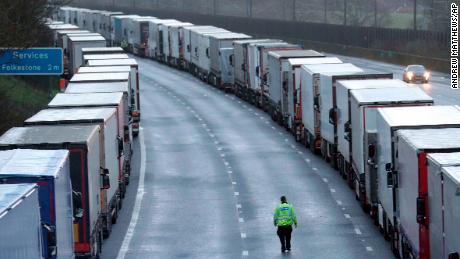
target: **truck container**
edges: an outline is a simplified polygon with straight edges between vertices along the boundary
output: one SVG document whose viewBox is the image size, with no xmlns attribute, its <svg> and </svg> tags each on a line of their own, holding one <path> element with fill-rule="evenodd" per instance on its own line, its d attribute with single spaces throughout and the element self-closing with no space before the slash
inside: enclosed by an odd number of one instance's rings
<svg viewBox="0 0 460 259">
<path fill-rule="evenodd" d="M 185 23 L 189 25 L 179 24 L 170 25 L 169 28 L 170 50 L 170 59 L 169 64 L 175 67 L 182 68 L 184 68 L 184 63 L 185 47 L 186 47 L 184 43 L 184 27 L 188 27 L 195 26 L 191 23 Z"/>
<path fill-rule="evenodd" d="M 2 184 L 0 187 L 0 226 L 2 230 L 0 233 L 0 258 L 17 259 L 43 258 L 42 250 L 43 246 L 40 238 L 43 228 L 40 221 L 39 203 L 38 196 L 37 185 L 33 184 Z"/>
<path fill-rule="evenodd" d="M 210 44 L 209 49 L 207 54 L 210 58 L 210 63 L 209 78 L 212 85 L 217 86 L 226 90 L 232 90 L 233 87 L 233 83 L 229 84 L 222 84 L 222 74 L 223 70 L 221 66 L 222 60 L 221 50 L 224 48 L 233 48 L 233 41 L 238 40 L 250 39 L 252 37 L 248 35 L 239 33 L 227 33 L 223 34 L 212 34 L 210 38 Z"/>
<path fill-rule="evenodd" d="M 120 47 L 93 47 L 91 48 L 83 48 L 82 51 L 82 55 L 91 55 L 110 54 L 122 54 L 126 52 Z"/>
<path fill-rule="evenodd" d="M 129 66 L 88 66 L 84 67 L 80 67 L 78 70 L 78 73 L 118 73 L 116 72 L 130 73 L 131 71 L 131 67 Z"/>
<path fill-rule="evenodd" d="M 88 65 L 93 67 L 104 66 L 131 66 L 130 79 L 130 88 L 132 92 L 131 94 L 133 98 L 133 104 L 134 104 L 132 113 L 133 117 L 133 127 L 134 133 L 137 137 L 139 124 L 141 118 L 140 99 L 140 93 L 139 70 L 138 62 L 134 59 L 112 59 L 110 60 L 92 60 L 88 61 Z"/>
<path fill-rule="evenodd" d="M 334 71 L 340 71 L 350 73 L 356 73 L 364 71 L 350 63 L 343 63 L 341 64 L 324 64 L 302 65 L 300 72 L 300 78 L 302 101 L 302 121 L 304 125 L 305 144 L 313 151 L 318 153 L 321 149 L 320 115 L 320 104 L 319 100 L 320 88 L 319 90 L 321 73 L 324 73 Z"/>
<path fill-rule="evenodd" d="M 160 32 L 160 28 L 159 28 L 161 24 L 170 23 L 177 23 L 180 21 L 173 19 L 156 19 L 158 20 L 153 20 L 149 21 L 149 35 L 148 33 L 149 38 L 148 39 L 149 57 L 156 59 L 157 59 L 157 57 L 160 52 L 160 41 L 162 44 L 162 38 L 160 38 L 161 33 Z"/>
<path fill-rule="evenodd" d="M 121 198 L 124 194 L 125 190 L 125 184 L 123 175 L 122 164 L 124 162 L 123 145 L 123 140 L 119 133 L 123 129 L 119 129 L 117 109 L 112 108 L 70 108 L 66 109 L 48 109 L 42 110 L 24 122 L 25 126 L 62 125 L 99 125 L 101 129 L 100 142 L 100 165 L 108 176 L 110 183 L 110 188 L 101 190 L 100 194 L 101 200 L 101 204 L 102 224 L 105 238 L 109 236 L 111 232 L 112 224 L 116 222 L 121 204 Z"/>
<path fill-rule="evenodd" d="M 248 100 L 247 95 L 248 90 L 247 89 L 249 85 L 248 62 L 248 47 L 250 43 L 259 43 L 264 42 L 277 41 L 278 40 L 266 39 L 248 39 L 246 40 L 237 40 L 233 41 L 234 56 L 233 57 L 234 69 L 234 73 L 235 95 L 236 95 L 244 100 Z"/>
<path fill-rule="evenodd" d="M 79 28 L 80 27 L 70 24 L 51 24 L 46 26 L 55 33 L 55 31 L 60 30 L 78 30 Z"/>
<path fill-rule="evenodd" d="M 171 51 L 172 45 L 173 43 L 171 38 L 170 37 L 171 27 L 174 26 L 190 26 L 194 25 L 192 23 L 184 22 L 177 22 L 175 23 L 165 23 L 160 25 L 159 27 L 161 34 L 162 41 L 160 49 L 160 61 L 170 64 L 171 58 Z"/>
<path fill-rule="evenodd" d="M 65 53 L 66 55 L 67 49 L 67 39 L 64 44 L 64 37 L 65 37 L 70 34 L 89 34 L 90 32 L 86 30 L 58 30 L 57 32 L 56 30 L 55 46 L 58 47 L 63 48 L 63 50 Z"/>
<path fill-rule="evenodd" d="M 63 49 L 65 55 L 70 58 L 70 51 L 69 47 L 70 45 L 69 41 L 69 37 L 86 37 L 101 36 L 100 34 L 87 31 L 86 33 L 85 30 L 83 32 L 77 31 L 70 33 L 62 34 L 62 39 L 61 37 Z"/>
<path fill-rule="evenodd" d="M 351 130 L 350 134 L 352 138 L 350 142 L 351 163 L 352 167 L 346 174 L 347 178 L 354 188 L 357 196 L 366 210 L 372 208 L 373 215 L 376 215 L 378 206 L 377 187 L 375 161 L 375 154 L 372 154 L 367 147 L 371 145 L 375 147 L 376 133 L 379 129 L 377 127 L 377 109 L 382 109 L 387 107 L 406 106 L 424 106 L 433 104 L 433 99 L 424 92 L 418 88 L 408 87 L 401 87 L 399 88 L 387 88 L 361 89 L 351 90 L 350 105 L 350 120 Z"/>
<path fill-rule="evenodd" d="M 460 220 L 460 198 L 459 194 L 460 182 L 460 166 L 450 166 L 442 168 L 443 184 L 443 191 L 444 203 L 443 201 L 444 212 L 443 225 L 445 226 L 444 237 L 444 243 L 443 248 L 444 254 L 443 258 L 455 258 L 460 252 L 460 244 L 459 227 L 458 223 Z"/>
<path fill-rule="evenodd" d="M 381 189 L 381 184 L 378 186 L 377 191 L 378 202 L 379 224 L 392 240 L 392 246 L 397 247 L 396 241 L 395 216 L 396 209 L 393 202 L 395 197 L 396 188 L 393 188 L 394 184 L 392 179 L 396 179 L 397 173 L 395 167 L 396 151 L 395 140 L 397 130 L 404 129 L 446 128 L 447 127 L 454 128 L 460 127 L 460 112 L 455 106 L 416 106 L 412 107 L 391 107 L 379 109 L 376 115 L 377 141 L 373 148 L 370 146 L 365 149 L 375 149 L 371 152 L 376 158 L 369 162 L 376 164 L 377 178 L 377 183 L 385 183 Z"/>
<path fill-rule="evenodd" d="M 97 36 L 68 36 L 69 43 L 68 41 L 69 62 L 69 69 L 72 76 L 83 63 L 83 57 L 81 52 L 82 48 L 91 47 L 106 47 L 107 44 L 105 39 L 101 35 Z"/>
<path fill-rule="evenodd" d="M 338 161 L 338 149 L 337 116 L 338 116 L 336 84 L 337 80 L 360 80 L 383 79 L 393 79 L 393 73 L 377 72 L 379 71 L 365 69 L 363 72 L 349 72 L 337 70 L 337 71 L 321 73 L 319 85 L 320 129 L 322 139 L 321 150 L 323 157 L 330 161 L 333 167 L 337 169 Z"/>
<path fill-rule="evenodd" d="M 221 73 L 220 88 L 226 91 L 226 92 L 230 91 L 233 92 L 234 90 L 234 76 L 233 57 L 234 49 L 232 48 L 221 48 L 220 51 L 219 59 L 220 61 Z"/>
<path fill-rule="evenodd" d="M 74 93 L 58 94 L 52 99 L 48 105 L 49 108 L 57 109 L 66 108 L 90 108 L 101 107 L 116 108 L 118 136 L 122 138 L 124 146 L 123 149 L 123 155 L 117 158 L 121 164 L 122 174 L 119 180 L 125 184 L 129 183 L 130 168 L 132 151 L 132 131 L 129 120 L 129 111 L 126 105 L 127 102 L 125 93 L 121 92 L 113 92 L 109 93 L 87 93 L 83 94 L 79 93 Z"/>
<path fill-rule="evenodd" d="M 402 88 L 408 87 L 410 86 L 400 80 L 394 79 L 370 79 L 366 80 L 338 80 L 336 84 L 337 125 L 337 130 L 338 168 L 340 173 L 344 175 L 351 170 L 351 144 L 352 137 L 350 119 L 350 104 L 351 90 L 386 88 Z"/>
<path fill-rule="evenodd" d="M 112 45 L 112 40 L 113 42 L 112 35 L 112 29 L 113 31 L 112 22 L 112 16 L 121 15 L 123 15 L 123 12 L 119 12 L 103 11 L 105 12 L 101 13 L 100 21 L 101 27 L 100 34 L 107 40 L 110 45 Z"/>
<path fill-rule="evenodd" d="M 268 54 L 270 51 L 281 50 L 299 50 L 302 48 L 300 46 L 287 43 L 280 41 L 278 42 L 270 42 L 250 43 L 248 47 L 248 55 L 249 91 L 249 102 L 263 108 L 268 111 L 269 106 L 268 91 L 268 87 L 267 83 L 268 79 Z"/>
<path fill-rule="evenodd" d="M 322 63 L 323 54 L 317 52 L 312 50 L 279 50 L 277 51 L 272 51 L 268 52 L 267 63 L 267 84 L 269 113 L 275 121 L 287 128 L 290 121 L 288 114 L 289 100 L 288 100 L 290 84 L 288 83 L 293 83 L 294 69 L 289 63 L 288 59 L 305 59 L 315 58 L 312 64 Z M 327 63 L 342 63 L 340 62 L 332 61 Z M 291 91 L 294 91 L 293 87 L 291 87 Z"/>
<path fill-rule="evenodd" d="M 210 70 L 209 48 L 210 44 L 210 35 L 215 34 L 228 33 L 229 31 L 219 28 L 212 30 L 191 30 L 191 45 L 194 47 L 192 57 L 191 59 L 192 69 L 191 73 L 196 76 L 203 80 L 207 80 L 208 73 L 204 72 Z M 208 70 L 205 68 L 209 68 Z"/>
<path fill-rule="evenodd" d="M 66 150 L 41 150 L 15 149 L 17 150 L 0 151 L 0 188 L 6 184 L 29 184 L 38 185 L 38 198 L 40 209 L 40 219 L 43 226 L 42 233 L 42 252 L 43 258 L 74 258 L 73 247 L 73 217 L 78 218 L 82 208 L 77 209 L 78 213 L 74 213 L 72 203 L 73 196 L 69 167 L 69 152 Z"/>
<path fill-rule="evenodd" d="M 102 60 L 121 59 L 127 59 L 131 58 L 126 54 L 124 53 L 120 53 L 116 54 L 91 54 L 83 55 L 83 63 L 84 65 L 88 65 L 88 61 L 91 60 Z"/>
<path fill-rule="evenodd" d="M 396 216 L 398 235 L 401 245 L 399 248 L 399 254 L 403 259 L 411 256 L 414 258 L 441 258 L 440 254 L 434 256 L 430 250 L 430 229 L 431 225 L 429 216 L 432 209 L 429 202 L 429 174 L 427 156 L 434 153 L 448 153 L 460 151 L 460 128 L 444 128 L 440 129 L 400 130 L 396 132 L 395 150 L 398 154 L 395 161 L 395 168 L 398 173 L 397 177 L 396 192 L 395 206 L 397 212 Z M 441 195 L 437 201 L 442 201 Z M 460 155 L 457 160 L 460 162 Z"/>
<path fill-rule="evenodd" d="M 428 204 L 429 212 L 427 213 L 429 225 L 429 234 L 430 254 L 431 258 L 448 258 L 448 255 L 446 255 L 444 246 L 445 242 L 444 235 L 445 231 L 444 218 L 445 211 L 443 201 L 443 181 L 444 176 L 442 170 L 443 167 L 460 166 L 460 152 L 452 152 L 450 153 L 435 153 L 427 154 L 427 162 L 426 167 L 428 179 Z"/>
<path fill-rule="evenodd" d="M 129 20 L 129 19 L 134 18 L 139 18 L 139 16 L 137 15 L 113 15 L 111 17 L 112 33 L 112 38 L 111 36 L 112 42 L 111 46 L 120 46 L 123 48 L 127 48 L 128 46 L 128 36 L 130 35 Z"/>
<path fill-rule="evenodd" d="M 216 29 L 217 29 L 217 27 L 211 26 L 186 26 L 180 29 L 183 31 L 184 57 L 184 69 L 188 71 L 192 71 L 190 69 L 190 65 L 192 61 L 192 57 L 195 53 L 195 49 L 198 45 L 192 46 L 192 40 L 191 38 L 192 30 L 196 32 L 201 31 L 212 31 Z"/>
<path fill-rule="evenodd" d="M 74 219 L 74 252 L 77 257 L 81 256 L 96 257 L 101 252 L 102 238 L 102 223 L 100 205 L 100 194 L 101 188 L 107 188 L 109 183 L 107 175 L 103 174 L 100 163 L 100 128 L 96 125 L 89 126 L 73 125 L 65 126 L 50 126 L 16 127 L 12 128 L 0 137 L 0 150 L 7 150 L 21 148 L 54 150 L 57 149 L 67 149 L 70 153 L 70 173 L 73 192 L 81 192 L 83 214 L 81 218 Z"/>
<path fill-rule="evenodd" d="M 139 17 L 141 18 L 136 18 L 131 20 L 131 25 L 133 33 L 132 32 L 133 46 L 133 53 L 140 56 L 146 57 L 148 54 L 148 49 L 149 27 L 149 22 L 152 20 L 158 20 L 157 18 L 153 17 Z"/>
<path fill-rule="evenodd" d="M 134 29 L 132 23 L 133 25 L 133 20 L 141 18 L 140 16 L 136 15 L 132 15 L 128 17 L 123 17 L 121 20 L 121 25 L 123 33 L 122 36 L 122 40 L 120 44 L 121 47 L 127 50 L 132 53 L 133 51 L 134 38 L 133 37 Z"/>
</svg>

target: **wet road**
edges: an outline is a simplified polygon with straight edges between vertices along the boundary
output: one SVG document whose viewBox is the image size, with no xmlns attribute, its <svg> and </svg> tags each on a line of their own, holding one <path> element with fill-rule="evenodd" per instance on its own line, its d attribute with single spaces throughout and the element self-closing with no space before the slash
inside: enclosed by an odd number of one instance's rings
<svg viewBox="0 0 460 259">
<path fill-rule="evenodd" d="M 425 84 L 412 84 L 418 87 L 434 98 L 435 104 L 440 105 L 460 105 L 460 89 L 451 89 L 450 84 L 450 75 L 445 73 L 435 72 L 431 71 L 431 77 L 429 83 Z M 362 68 L 374 69 L 379 71 L 393 73 L 395 79 L 401 79 L 402 81 L 403 76 L 402 76 L 405 66 L 398 65 L 375 61 L 370 61 L 362 58 L 350 57 L 332 54 L 327 55 L 335 56 L 339 57 L 343 62 L 347 62 L 352 63 Z M 431 69 L 427 67 L 428 71 Z"/>
<path fill-rule="evenodd" d="M 142 118 L 143 129 L 136 152 L 143 149 L 140 169 L 134 170 L 122 213 L 112 235 L 104 244 L 102 258 L 188 258 L 387 258 L 393 258 L 389 246 L 368 216 L 363 213 L 353 193 L 335 170 L 323 161 L 296 143 L 291 135 L 273 122 L 266 114 L 231 95 L 227 95 L 199 81 L 188 74 L 145 59 L 138 59 L 140 67 Z M 272 220 L 272 212 L 282 194 L 296 207 L 300 226 L 293 232 L 293 252 L 288 256 L 280 254 L 280 246 Z M 144 167 L 145 177 L 141 175 Z"/>
</svg>

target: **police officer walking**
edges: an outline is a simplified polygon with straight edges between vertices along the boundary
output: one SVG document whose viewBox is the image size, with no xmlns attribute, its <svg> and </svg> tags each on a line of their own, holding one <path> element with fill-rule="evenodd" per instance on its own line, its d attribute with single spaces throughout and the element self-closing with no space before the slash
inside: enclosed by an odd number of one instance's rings
<svg viewBox="0 0 460 259">
<path fill-rule="evenodd" d="M 291 248 L 290 240 L 291 240 L 292 227 L 293 223 L 297 228 L 297 220 L 295 212 L 293 206 L 287 202 L 285 195 L 280 198 L 281 202 L 275 209 L 274 214 L 274 225 L 278 227 L 277 234 L 279 237 L 281 244 L 281 251 L 282 253 L 286 252 L 290 252 Z"/>
</svg>

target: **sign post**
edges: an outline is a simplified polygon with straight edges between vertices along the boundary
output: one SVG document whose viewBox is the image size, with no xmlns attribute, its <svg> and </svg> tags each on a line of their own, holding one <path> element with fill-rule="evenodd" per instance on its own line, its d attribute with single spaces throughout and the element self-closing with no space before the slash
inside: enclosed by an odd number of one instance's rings
<svg viewBox="0 0 460 259">
<path fill-rule="evenodd" d="M 0 75 L 62 75 L 64 70 L 63 65 L 63 52 L 61 48 L 30 48 L 26 49 L 0 49 Z"/>
</svg>

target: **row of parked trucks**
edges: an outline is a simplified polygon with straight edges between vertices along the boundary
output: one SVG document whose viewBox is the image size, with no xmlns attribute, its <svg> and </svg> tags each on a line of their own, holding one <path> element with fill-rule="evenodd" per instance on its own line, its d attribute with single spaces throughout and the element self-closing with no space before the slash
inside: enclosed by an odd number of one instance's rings
<svg viewBox="0 0 460 259">
<path fill-rule="evenodd" d="M 276 39 L 254 39 L 250 36 L 211 26 L 194 25 L 175 20 L 107 12 L 69 7 L 62 7 L 56 16 L 67 25 L 73 24 L 84 30 L 103 35 L 112 46 L 121 46 L 137 55 L 151 58 L 189 72 L 203 80 L 223 90 L 232 92 L 239 97 L 269 113 L 275 121 L 293 133 L 296 139 L 329 162 L 349 184 L 354 191 L 364 210 L 369 213 L 390 243 L 395 254 L 402 258 L 456 258 L 460 250 L 460 231 L 456 224 L 460 219 L 460 109 L 456 106 L 435 106 L 432 98 L 418 88 L 393 78 L 393 74 L 358 67 L 354 65 L 312 50 L 304 50 L 301 46 Z M 91 66 L 105 63 L 99 60 L 84 61 Z"/>
<path fill-rule="evenodd" d="M 136 60 L 129 57 L 121 47 L 109 47 L 110 43 L 99 33 L 94 33 L 95 25 L 85 24 L 88 30 L 80 30 L 81 24 L 77 26 L 51 20 L 46 23 L 53 34 L 56 46 L 64 48 L 68 71 L 66 86 L 49 103 L 47 108 L 40 111 L 26 120 L 22 127 L 13 127 L 0 137 L 0 225 L 2 229 L 0 236 L 0 258 L 97 258 L 101 255 L 103 239 L 110 236 L 113 226 L 117 221 L 130 178 L 133 142 L 139 131 L 140 113 L 138 67 Z M 104 20 L 111 16 L 95 17 Z"/>
</svg>

